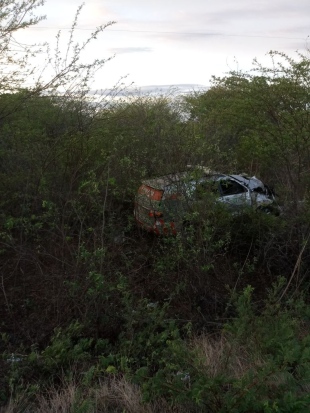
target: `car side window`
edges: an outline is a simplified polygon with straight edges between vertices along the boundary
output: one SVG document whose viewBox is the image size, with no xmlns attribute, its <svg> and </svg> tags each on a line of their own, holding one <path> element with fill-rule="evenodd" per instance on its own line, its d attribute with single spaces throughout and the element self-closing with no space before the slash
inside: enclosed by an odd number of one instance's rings
<svg viewBox="0 0 310 413">
<path fill-rule="evenodd" d="M 216 182 L 207 180 L 199 183 L 196 185 L 195 194 L 196 199 L 201 200 L 205 198 L 206 194 L 214 194 L 217 196 L 219 196 L 219 192 L 218 183 Z"/>
<path fill-rule="evenodd" d="M 243 193 L 247 191 L 246 188 L 241 185 L 235 181 L 231 180 L 221 180 L 220 183 L 220 187 L 222 194 L 222 196 L 234 195 Z"/>
</svg>

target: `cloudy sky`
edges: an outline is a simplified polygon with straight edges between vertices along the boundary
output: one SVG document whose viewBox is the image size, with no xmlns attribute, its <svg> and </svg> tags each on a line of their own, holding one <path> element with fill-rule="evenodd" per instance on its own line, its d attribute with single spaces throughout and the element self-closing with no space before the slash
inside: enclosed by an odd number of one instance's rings
<svg viewBox="0 0 310 413">
<path fill-rule="evenodd" d="M 126 82 L 133 82 L 138 87 L 148 88 L 153 85 L 160 86 L 174 85 L 184 89 L 208 85 L 212 75 L 221 76 L 231 70 L 247 70 L 251 68 L 252 59 L 256 58 L 263 63 L 267 62 L 266 54 L 270 49 L 293 55 L 297 49 L 303 52 L 310 46 L 310 0 L 219 0 L 84 0 L 85 4 L 80 15 L 76 32 L 76 41 L 83 41 L 96 26 L 113 21 L 117 22 L 106 29 L 89 48 L 86 59 L 105 58 L 115 55 L 114 59 L 108 62 L 103 70 L 96 78 L 96 88 L 110 88 L 123 76 L 127 76 Z M 38 13 L 46 15 L 46 19 L 23 34 L 24 39 L 31 40 L 49 41 L 53 44 L 57 31 L 61 29 L 64 43 L 75 13 L 82 0 L 46 0 L 45 5 L 38 9 Z"/>
</svg>

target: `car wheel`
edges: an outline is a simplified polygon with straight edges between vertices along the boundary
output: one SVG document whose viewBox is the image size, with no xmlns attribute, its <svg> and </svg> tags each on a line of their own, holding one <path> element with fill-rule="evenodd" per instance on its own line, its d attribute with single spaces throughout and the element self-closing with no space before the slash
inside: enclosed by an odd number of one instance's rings
<svg viewBox="0 0 310 413">
<path fill-rule="evenodd" d="M 278 209 L 273 206 L 269 205 L 267 206 L 260 206 L 256 209 L 259 211 L 264 213 L 268 215 L 273 215 L 278 216 L 279 214 L 279 213 Z"/>
</svg>

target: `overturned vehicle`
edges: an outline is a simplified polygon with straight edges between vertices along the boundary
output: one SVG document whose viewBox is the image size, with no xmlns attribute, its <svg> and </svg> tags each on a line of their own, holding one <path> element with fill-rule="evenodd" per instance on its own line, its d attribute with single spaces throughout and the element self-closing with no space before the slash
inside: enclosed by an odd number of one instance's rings
<svg viewBox="0 0 310 413">
<path fill-rule="evenodd" d="M 225 205 L 232 214 L 240 214 L 244 209 L 250 207 L 268 213 L 278 213 L 274 192 L 265 184 L 254 176 L 250 178 L 244 174 L 238 175 L 227 175 L 211 171 L 203 167 L 191 168 L 186 171 L 143 181 L 136 196 L 134 214 L 138 226 L 157 234 L 176 234 L 182 227 L 189 212 L 199 204 L 199 208 L 210 208 L 210 198 L 216 204 Z"/>
</svg>

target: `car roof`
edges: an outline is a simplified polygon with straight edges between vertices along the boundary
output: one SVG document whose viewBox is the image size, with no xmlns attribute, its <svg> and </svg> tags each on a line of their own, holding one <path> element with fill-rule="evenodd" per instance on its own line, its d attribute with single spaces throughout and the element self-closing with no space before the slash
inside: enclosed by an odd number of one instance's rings
<svg viewBox="0 0 310 413">
<path fill-rule="evenodd" d="M 252 177 L 248 177 L 244 175 L 228 175 L 233 178 L 237 181 L 243 184 L 249 188 L 251 190 L 253 190 L 257 188 L 262 188 L 263 190 L 265 186 L 264 186 L 263 182 L 254 176 Z"/>
<path fill-rule="evenodd" d="M 167 186 L 180 181 L 187 176 L 189 172 L 185 171 L 186 172 L 175 173 L 151 179 L 145 180 L 142 183 L 155 189 L 164 190 L 166 186 Z"/>
<path fill-rule="evenodd" d="M 212 179 L 216 180 L 221 177 L 225 178 L 225 175 L 214 172 L 206 172 L 198 169 L 198 170 L 193 169 L 189 170 L 170 174 L 150 179 L 142 181 L 143 184 L 158 190 L 164 190 L 168 186 L 187 180 L 192 181 L 196 181 L 200 179 L 204 179 L 206 178 L 212 180 Z"/>
<path fill-rule="evenodd" d="M 249 177 L 243 174 L 239 175 L 236 174 L 228 175 L 210 171 L 201 173 L 201 176 L 193 176 L 193 180 L 197 180 L 205 178 L 215 181 L 232 178 L 234 180 L 246 186 L 251 190 L 258 188 L 264 189 L 264 183 L 258 179 L 254 175 L 253 177 Z M 188 171 L 178 172 L 142 181 L 143 184 L 155 189 L 160 190 L 165 190 L 166 187 L 184 180 L 186 178 L 190 177 L 190 175 L 194 170 L 190 170 Z"/>
</svg>

